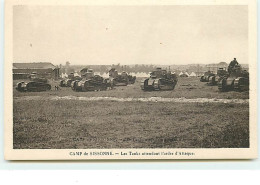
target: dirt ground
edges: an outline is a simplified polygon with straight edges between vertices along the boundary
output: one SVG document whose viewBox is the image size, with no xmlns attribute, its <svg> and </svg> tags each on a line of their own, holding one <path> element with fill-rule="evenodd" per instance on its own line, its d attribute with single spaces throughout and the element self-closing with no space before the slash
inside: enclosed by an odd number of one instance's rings
<svg viewBox="0 0 260 185">
<path fill-rule="evenodd" d="M 216 86 L 207 86 L 206 83 L 199 82 L 199 78 L 180 78 L 178 83 L 173 91 L 169 91 L 143 92 L 140 87 L 140 78 L 135 84 L 106 91 L 92 92 L 75 92 L 68 88 L 62 88 L 58 91 L 53 90 L 46 92 L 27 92 L 23 93 L 19 92 L 14 89 L 14 105 L 13 109 L 14 117 L 14 126 L 13 130 L 14 136 L 14 148 L 29 149 L 29 148 L 42 149 L 99 148 L 238 148 L 249 147 L 249 106 L 248 102 L 238 103 L 228 103 L 220 102 L 216 103 L 204 102 L 160 102 L 162 101 L 149 102 L 133 101 L 121 102 L 110 100 L 87 101 L 62 99 L 52 100 L 47 98 L 51 96 L 60 97 L 68 96 L 83 97 L 106 97 L 129 98 L 147 98 L 151 97 L 196 99 L 197 98 L 222 99 L 230 100 L 235 99 L 240 99 L 247 100 L 249 97 L 248 92 L 219 92 Z M 40 99 L 27 99 L 23 97 L 40 96 Z M 51 84 L 54 87 L 59 82 L 52 81 Z"/>
</svg>

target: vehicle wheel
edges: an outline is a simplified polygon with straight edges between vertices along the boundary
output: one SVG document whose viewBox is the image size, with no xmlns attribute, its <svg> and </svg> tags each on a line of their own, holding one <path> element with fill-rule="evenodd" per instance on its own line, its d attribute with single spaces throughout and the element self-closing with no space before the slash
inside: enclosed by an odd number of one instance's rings
<svg viewBox="0 0 260 185">
<path fill-rule="evenodd" d="M 222 92 L 228 91 L 227 90 L 226 80 L 224 77 L 219 83 L 218 85 L 218 89 Z"/>
<path fill-rule="evenodd" d="M 51 90 L 51 85 L 49 84 L 47 84 L 47 90 Z"/>
</svg>

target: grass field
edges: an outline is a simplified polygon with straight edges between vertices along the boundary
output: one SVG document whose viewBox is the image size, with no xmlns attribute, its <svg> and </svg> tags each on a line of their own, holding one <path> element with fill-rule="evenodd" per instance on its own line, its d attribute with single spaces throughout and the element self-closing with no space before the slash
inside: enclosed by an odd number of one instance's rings
<svg viewBox="0 0 260 185">
<path fill-rule="evenodd" d="M 132 102 L 96 101 L 60 100 L 54 101 L 44 100 L 44 97 L 53 96 L 66 96 L 71 95 L 75 96 L 98 97 L 153 97 L 178 98 L 182 97 L 189 98 L 199 98 L 248 99 L 248 92 L 235 92 L 219 93 L 217 87 L 208 86 L 204 83 L 200 82 L 198 78 L 181 78 L 176 88 L 172 91 L 154 92 L 142 92 L 138 83 L 125 87 L 118 87 L 114 90 L 95 92 L 74 92 L 68 88 L 63 88 L 59 91 L 21 93 L 14 90 L 14 106 L 13 110 L 14 116 L 14 148 L 32 149 L 44 149 L 97 148 L 236 148 L 249 147 L 249 105 L 246 103 L 241 104 L 227 103 L 176 103 L 154 102 Z M 17 101 L 23 96 L 43 96 L 43 100 L 27 100 Z"/>
</svg>

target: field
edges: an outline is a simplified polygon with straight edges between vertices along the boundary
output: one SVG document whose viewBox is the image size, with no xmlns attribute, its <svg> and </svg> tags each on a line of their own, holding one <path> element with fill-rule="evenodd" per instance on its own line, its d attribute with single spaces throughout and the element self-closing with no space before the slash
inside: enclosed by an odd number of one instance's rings
<svg viewBox="0 0 260 185">
<path fill-rule="evenodd" d="M 199 82 L 199 78 L 180 78 L 178 83 L 173 91 L 142 92 L 140 88 L 140 78 L 135 84 L 124 87 L 117 87 L 113 90 L 94 92 L 75 92 L 68 88 L 63 88 L 57 92 L 53 90 L 46 92 L 28 92 L 24 93 L 18 92 L 14 89 L 14 106 L 13 110 L 14 116 L 14 148 L 30 149 L 28 148 L 39 149 L 101 148 L 238 148 L 249 147 L 249 104 L 245 102 L 243 103 L 234 103 L 216 102 L 214 103 L 202 102 L 197 98 L 220 99 L 228 100 L 237 99 L 247 100 L 249 97 L 248 92 L 227 92 L 223 93 L 219 92 L 216 86 L 207 86 L 206 83 Z M 102 99 L 97 101 L 73 100 L 60 99 L 56 100 L 50 99 L 50 97 L 68 97 L 66 96 L 79 97 L 105 97 L 128 98 L 143 98 L 158 97 L 174 99 L 176 98 L 197 99 L 199 100 L 195 102 L 173 102 L 149 101 L 145 102 L 137 101 L 124 101 L 120 102 L 107 99 Z M 57 85 L 59 82 L 51 81 L 52 86 Z"/>
</svg>

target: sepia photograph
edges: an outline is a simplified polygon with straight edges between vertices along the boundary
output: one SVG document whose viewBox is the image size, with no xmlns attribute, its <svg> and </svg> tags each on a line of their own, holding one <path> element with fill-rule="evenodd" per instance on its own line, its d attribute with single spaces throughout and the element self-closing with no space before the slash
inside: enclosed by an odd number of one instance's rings
<svg viewBox="0 0 260 185">
<path fill-rule="evenodd" d="M 6 20 L 6 76 L 9 82 L 5 89 L 5 103 L 8 113 L 5 124 L 6 153 L 5 158 L 10 160 L 33 159 L 184 159 L 257 158 L 256 137 L 257 128 L 256 113 L 256 23 L 256 15 L 252 6 L 256 1 L 233 1 L 229 4 L 225 4 L 221 1 L 210 4 L 126 4 L 73 4 L 69 1 L 65 4 L 44 4 L 39 1 L 27 3 L 10 0 L 5 9 Z"/>
</svg>

